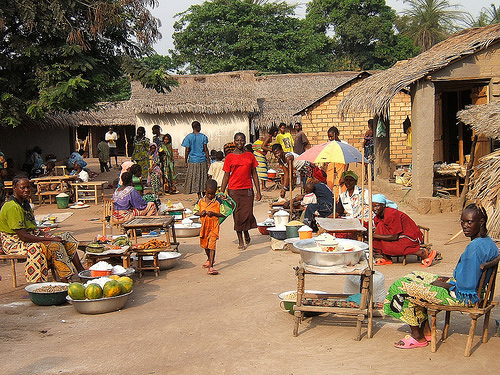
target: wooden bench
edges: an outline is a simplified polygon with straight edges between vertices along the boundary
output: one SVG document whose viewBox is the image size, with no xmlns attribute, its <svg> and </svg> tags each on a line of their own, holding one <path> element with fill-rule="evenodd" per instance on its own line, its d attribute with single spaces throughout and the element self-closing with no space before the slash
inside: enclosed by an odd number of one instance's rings
<svg viewBox="0 0 500 375">
<path fill-rule="evenodd" d="M 13 287 L 15 288 L 17 287 L 16 268 L 16 261 L 18 260 L 22 260 L 26 261 L 27 257 L 27 255 L 23 255 L 15 254 L 17 255 L 9 254 L 5 254 L 1 253 L 0 256 L 0 260 L 10 260 L 11 264 L 11 270 L 13 281 Z"/>
<path fill-rule="evenodd" d="M 95 204 L 98 204 L 98 197 L 99 199 L 98 190 L 102 191 L 100 195 L 102 200 L 104 200 L 104 185 L 107 184 L 107 181 L 90 181 L 88 182 L 76 182 L 73 184 L 75 189 L 75 199 L 79 201 L 90 201 L 94 200 Z M 80 193 L 83 193 L 83 195 L 79 196 Z"/>
</svg>

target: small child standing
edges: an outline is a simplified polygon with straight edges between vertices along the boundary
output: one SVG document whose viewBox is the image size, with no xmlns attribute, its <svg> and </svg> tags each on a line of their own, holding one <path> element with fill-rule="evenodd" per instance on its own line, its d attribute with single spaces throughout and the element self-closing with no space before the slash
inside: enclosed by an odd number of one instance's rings
<svg viewBox="0 0 500 375">
<path fill-rule="evenodd" d="M 314 193 L 314 183 L 310 182 L 307 182 L 305 186 L 305 194 L 302 200 L 301 205 L 305 207 L 306 209 L 309 204 L 317 203 L 317 199 L 315 194 Z"/>
<path fill-rule="evenodd" d="M 203 265 L 204 268 L 208 268 L 207 274 L 211 275 L 217 275 L 218 271 L 214 267 L 216 247 L 216 242 L 219 237 L 219 219 L 228 216 L 223 213 L 225 207 L 216 199 L 217 183 L 214 179 L 209 179 L 206 184 L 206 191 L 204 197 L 200 198 L 194 209 L 194 215 L 200 216 L 201 224 L 202 224 L 200 234 L 200 246 L 206 250 L 207 260 Z"/>
<path fill-rule="evenodd" d="M 213 162 L 210 166 L 208 172 L 209 178 L 216 180 L 218 188 L 219 187 L 221 186 L 224 173 L 223 169 L 224 163 L 223 161 L 224 155 L 222 151 L 217 151 L 216 156 L 216 161 Z"/>
</svg>

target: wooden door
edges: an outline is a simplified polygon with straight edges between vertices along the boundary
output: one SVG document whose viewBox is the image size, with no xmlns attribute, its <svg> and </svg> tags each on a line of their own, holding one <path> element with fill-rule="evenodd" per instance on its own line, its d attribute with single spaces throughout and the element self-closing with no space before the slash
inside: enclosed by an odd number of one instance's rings
<svg viewBox="0 0 500 375">
<path fill-rule="evenodd" d="M 443 132 L 442 109 L 442 93 L 437 93 L 435 96 L 435 113 L 434 136 L 434 162 L 440 161 L 444 161 L 444 155 Z"/>
<path fill-rule="evenodd" d="M 491 139 L 478 133 L 478 138 L 476 146 L 475 158 L 474 165 L 476 165 L 481 157 L 491 153 Z M 488 86 L 480 86 L 472 89 L 471 96 L 472 104 L 475 105 L 485 104 L 488 103 Z M 473 136 L 476 134 L 473 132 Z"/>
</svg>

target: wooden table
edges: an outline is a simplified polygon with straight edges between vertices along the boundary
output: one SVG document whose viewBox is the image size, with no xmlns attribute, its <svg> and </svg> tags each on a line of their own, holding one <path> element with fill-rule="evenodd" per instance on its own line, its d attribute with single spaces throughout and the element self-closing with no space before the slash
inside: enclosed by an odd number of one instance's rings
<svg viewBox="0 0 500 375">
<path fill-rule="evenodd" d="M 297 301 L 294 307 L 294 323 L 293 336 L 297 336 L 299 325 L 303 320 L 305 312 L 333 313 L 357 319 L 355 340 L 359 341 L 361 338 L 361 330 L 362 324 L 366 317 L 368 322 L 367 331 L 367 337 L 372 338 L 373 320 L 373 304 L 371 291 L 373 283 L 373 271 L 369 269 L 367 261 L 363 260 L 366 266 L 359 269 L 346 272 L 340 272 L 318 273 L 309 271 L 306 265 L 301 262 L 300 266 L 296 270 L 296 274 L 298 278 L 297 295 Z M 305 281 L 306 275 L 333 276 L 360 275 L 361 279 L 361 300 L 358 308 L 346 307 L 313 306 L 309 305 L 302 305 L 302 298 L 312 298 L 320 300 L 335 299 L 345 300 L 350 294 L 325 294 L 305 293 Z"/>
<path fill-rule="evenodd" d="M 79 177 L 75 175 L 71 176 L 66 175 L 64 176 L 47 176 L 43 177 L 33 178 L 29 181 L 34 183 L 37 189 L 36 194 L 37 195 L 39 204 L 41 204 L 43 196 L 48 196 L 50 205 L 52 202 L 52 196 L 56 197 L 55 196 L 64 191 L 64 183 L 68 183 L 78 178 Z M 55 184 L 59 184 L 58 188 L 55 190 L 51 190 L 50 187 Z"/>
<path fill-rule="evenodd" d="M 143 271 L 148 270 L 153 270 L 155 273 L 155 277 L 159 276 L 160 268 L 159 263 L 159 259 L 158 257 L 160 252 L 168 250 L 166 249 L 147 249 L 143 250 L 137 249 L 132 250 L 136 253 L 137 259 L 137 269 L 140 277 L 142 277 Z M 145 256 L 150 256 L 153 256 L 153 266 L 145 266 L 143 258 Z"/>
<path fill-rule="evenodd" d="M 165 231 L 165 239 L 167 243 L 170 247 L 174 247 L 177 252 L 179 244 L 176 238 L 174 223 L 175 221 L 173 216 L 137 216 L 127 222 L 122 224 L 123 227 L 126 231 L 131 230 L 132 234 L 132 238 L 136 244 L 137 240 L 136 230 L 139 229 L 151 228 L 164 229 Z M 172 232 L 172 240 L 170 237 L 170 232 Z"/>
<path fill-rule="evenodd" d="M 91 181 L 87 182 L 76 182 L 73 184 L 75 189 L 75 199 L 79 201 L 90 201 L 94 200 L 94 201 L 97 206 L 99 197 L 98 194 L 98 190 L 102 191 L 101 192 L 101 198 L 104 202 L 104 185 L 108 183 L 107 181 Z M 83 195 L 79 197 L 79 193 L 83 193 Z M 89 193 L 91 195 L 85 195 Z"/>
<path fill-rule="evenodd" d="M 332 234 L 339 233 L 354 233 L 356 236 L 358 241 L 363 241 L 363 236 L 368 230 L 362 225 L 358 219 L 352 219 L 330 218 L 323 218 L 317 217 L 315 219 L 319 227 L 323 229 L 328 233 Z"/>
<path fill-rule="evenodd" d="M 103 255 L 98 253 L 90 253 L 86 252 L 86 246 L 92 241 L 83 241 L 79 243 L 78 249 L 85 252 L 85 259 L 89 262 L 90 266 L 94 265 L 97 262 L 109 258 L 119 258 L 122 260 L 122 264 L 124 268 L 129 268 L 131 265 L 131 258 L 132 251 L 130 247 L 124 252 L 120 254 L 107 254 Z"/>
</svg>

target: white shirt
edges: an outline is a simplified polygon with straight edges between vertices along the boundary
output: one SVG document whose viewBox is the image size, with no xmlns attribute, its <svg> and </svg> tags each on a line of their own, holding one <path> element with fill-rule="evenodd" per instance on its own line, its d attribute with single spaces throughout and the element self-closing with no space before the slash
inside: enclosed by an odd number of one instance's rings
<svg viewBox="0 0 500 375">
<path fill-rule="evenodd" d="M 87 171 L 83 170 L 78 174 L 78 178 L 83 182 L 88 182 L 89 180 L 89 175 Z"/>
<path fill-rule="evenodd" d="M 345 212 L 347 218 L 356 218 L 361 219 L 363 215 L 366 219 L 368 216 L 368 212 L 369 196 L 368 191 L 369 190 L 365 189 L 364 194 L 364 199 L 363 204 L 366 208 L 362 211 L 361 198 L 361 189 L 359 186 L 355 186 L 352 196 L 350 196 L 347 190 L 343 192 L 339 195 L 339 199 L 341 202 Z"/>
<path fill-rule="evenodd" d="M 108 141 L 108 146 L 111 148 L 116 148 L 116 141 L 118 138 L 118 137 L 117 133 L 113 131 L 112 133 L 107 132 L 105 135 L 105 140 Z"/>
</svg>

